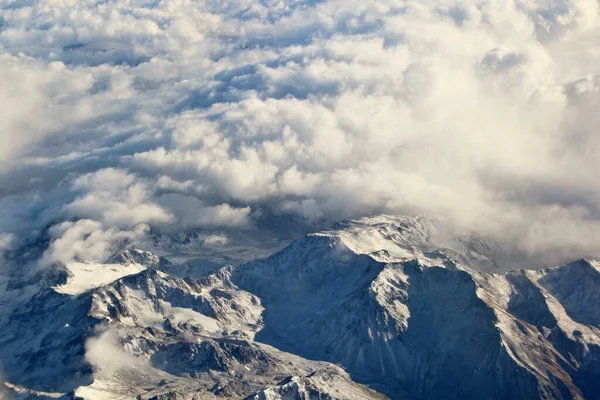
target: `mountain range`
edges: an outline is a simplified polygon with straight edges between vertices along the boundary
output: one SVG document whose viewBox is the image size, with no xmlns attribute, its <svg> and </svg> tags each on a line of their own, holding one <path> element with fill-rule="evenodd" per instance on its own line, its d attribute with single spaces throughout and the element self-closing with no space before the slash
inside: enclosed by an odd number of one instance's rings
<svg viewBox="0 0 600 400">
<path fill-rule="evenodd" d="M 382 215 L 338 223 L 330 228 L 301 237 L 271 256 L 235 265 L 208 268 L 181 263 L 132 246 L 101 263 L 82 260 L 42 270 L 27 279 L 18 274 L 8 278 L 1 304 L 0 355 L 5 396 L 17 399 L 387 399 L 592 399 L 600 397 L 600 262 L 584 259 L 549 268 L 531 268 L 522 258 L 512 256 L 492 241 L 475 233 L 456 234 L 433 218 Z"/>
</svg>

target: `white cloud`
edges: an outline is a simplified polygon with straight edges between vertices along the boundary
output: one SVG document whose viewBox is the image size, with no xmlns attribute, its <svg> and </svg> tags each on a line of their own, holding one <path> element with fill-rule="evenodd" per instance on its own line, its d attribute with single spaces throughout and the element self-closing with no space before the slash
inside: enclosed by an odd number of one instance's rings
<svg viewBox="0 0 600 400">
<path fill-rule="evenodd" d="M 77 178 L 72 186 L 76 190 L 82 190 L 85 194 L 77 198 L 66 207 L 70 215 L 77 218 L 89 218 L 103 222 L 107 226 L 112 226 L 122 228 L 132 227 L 141 224 L 165 224 L 172 221 L 172 216 L 169 212 L 152 201 L 152 190 L 147 183 L 138 181 L 135 176 L 124 171 L 108 168 Z"/>
<path fill-rule="evenodd" d="M 64 222 L 54 226 L 50 230 L 53 241 L 43 255 L 39 262 L 40 267 L 60 263 L 65 264 L 76 259 L 103 262 L 117 251 L 143 238 L 148 229 L 148 225 L 137 225 L 130 231 L 121 230 L 115 227 L 105 228 L 101 222 L 86 219 L 81 219 L 76 222 Z"/>
<path fill-rule="evenodd" d="M 190 227 L 202 227 L 206 228 L 223 227 L 244 228 L 249 226 L 250 222 L 249 220 L 251 211 L 250 207 L 235 208 L 226 203 L 215 205 L 206 205 L 195 197 L 178 194 L 167 194 L 162 196 L 157 200 L 166 207 L 170 208 L 174 214 L 177 220 L 176 227 L 183 229 Z"/>
<path fill-rule="evenodd" d="M 0 159 L 6 167 L 0 174 L 0 193 L 5 210 L 14 210 L 26 195 L 36 196 L 31 209 L 44 218 L 27 220 L 27 212 L 0 218 L 2 231 L 17 232 L 20 225 L 37 229 L 69 219 L 60 235 L 75 235 L 81 249 L 68 255 L 98 257 L 121 235 L 137 237 L 137 226 L 174 230 L 195 227 L 247 228 L 262 208 L 301 216 L 315 223 L 379 212 L 439 213 L 497 236 L 510 246 L 557 261 L 566 257 L 600 256 L 600 185 L 594 172 L 600 169 L 597 107 L 600 103 L 600 54 L 594 51 L 600 31 L 600 15 L 596 0 L 520 1 L 475 0 L 271 2 L 252 0 L 238 2 L 110 0 L 106 2 L 53 2 L 3 5 L 3 22 L 0 32 L 0 70 L 5 82 L 0 92 Z M 98 231 L 99 248 L 74 231 L 83 229 L 91 235 L 91 222 Z"/>
<path fill-rule="evenodd" d="M 228 243 L 228 239 L 227 236 L 220 234 L 216 234 L 218 235 L 211 235 L 204 240 L 204 244 L 208 246 L 218 247 L 226 245 Z"/>
<path fill-rule="evenodd" d="M 9 250 L 13 246 L 13 242 L 15 239 L 15 235 L 11 233 L 0 233 L 0 259 L 1 261 L 5 251 Z"/>
<path fill-rule="evenodd" d="M 90 339 L 86 343 L 86 358 L 93 366 L 96 378 L 111 378 L 117 373 L 146 366 L 148 364 L 144 360 L 131 354 L 125 350 L 120 342 L 119 333 L 113 330 L 108 329 L 101 333 L 101 334 Z"/>
</svg>

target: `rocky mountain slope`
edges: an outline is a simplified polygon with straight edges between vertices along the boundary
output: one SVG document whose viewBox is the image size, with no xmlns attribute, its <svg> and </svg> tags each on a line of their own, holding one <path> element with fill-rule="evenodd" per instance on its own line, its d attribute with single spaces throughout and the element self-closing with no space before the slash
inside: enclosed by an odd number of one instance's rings
<svg viewBox="0 0 600 400">
<path fill-rule="evenodd" d="M 264 399 L 428 399 L 438 398 L 475 399 L 594 399 L 600 391 L 600 262 L 582 259 L 563 266 L 536 270 L 513 270 L 507 255 L 492 243 L 476 235 L 453 235 L 432 219 L 379 216 L 339 224 L 328 230 L 306 236 L 267 258 L 188 277 L 176 272 L 178 266 L 144 251 L 131 249 L 102 264 L 79 263 L 67 267 L 59 282 L 39 285 L 37 292 L 11 309 L 1 329 L 0 350 L 7 390 L 18 398 L 78 397 L 89 399 L 176 399 L 235 398 Z"/>
</svg>

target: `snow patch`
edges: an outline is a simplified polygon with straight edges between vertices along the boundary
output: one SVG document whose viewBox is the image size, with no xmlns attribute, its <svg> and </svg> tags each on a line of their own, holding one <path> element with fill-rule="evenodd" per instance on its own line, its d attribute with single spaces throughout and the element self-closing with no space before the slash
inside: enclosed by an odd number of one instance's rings
<svg viewBox="0 0 600 400">
<path fill-rule="evenodd" d="M 73 262 L 66 265 L 69 275 L 66 284 L 53 287 L 57 292 L 66 294 L 75 295 L 83 293 L 98 287 L 106 285 L 126 276 L 138 273 L 146 269 L 143 265 L 136 263 L 132 263 L 128 265 L 116 264 L 105 264 L 89 262 Z"/>
</svg>

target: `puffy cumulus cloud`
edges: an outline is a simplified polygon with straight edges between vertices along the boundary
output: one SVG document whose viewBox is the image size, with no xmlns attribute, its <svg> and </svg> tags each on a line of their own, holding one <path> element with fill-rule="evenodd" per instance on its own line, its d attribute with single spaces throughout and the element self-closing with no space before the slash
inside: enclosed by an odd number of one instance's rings
<svg viewBox="0 0 600 400">
<path fill-rule="evenodd" d="M 147 225 L 139 224 L 132 230 L 121 230 L 115 227 L 105 228 L 101 222 L 87 219 L 81 219 L 75 222 L 63 222 L 52 227 L 50 231 L 52 242 L 39 261 L 39 265 L 43 267 L 55 264 L 65 264 L 74 260 L 105 261 L 118 250 L 123 248 L 129 244 L 142 239 L 148 229 Z"/>
<path fill-rule="evenodd" d="M 172 222 L 172 215 L 166 210 L 153 202 L 151 189 L 147 183 L 137 181 L 135 176 L 122 171 L 111 168 L 107 168 L 96 172 L 84 175 L 76 179 L 73 184 L 73 189 L 83 191 L 83 195 L 66 206 L 69 214 L 76 218 L 90 218 L 102 222 L 107 226 L 126 228 L 143 224 L 163 224 Z"/>
<path fill-rule="evenodd" d="M 235 208 L 226 203 L 215 205 L 207 205 L 193 196 L 187 196 L 176 193 L 170 193 L 161 196 L 158 200 L 166 207 L 171 208 L 177 217 L 177 222 L 176 227 L 180 229 L 190 227 L 203 227 L 207 228 L 214 227 L 220 227 L 241 228 L 248 227 L 251 210 L 250 207 Z"/>
<path fill-rule="evenodd" d="M 181 182 L 162 175 L 157 181 L 141 177 L 121 169 L 106 168 L 77 177 L 72 184 L 72 190 L 83 193 L 65 207 L 69 216 L 76 218 L 86 218 L 101 222 L 106 226 L 126 229 L 143 224 L 166 228 L 171 224 L 177 227 L 224 226 L 241 227 L 249 224 L 248 218 L 251 211 L 249 207 L 233 207 L 226 203 L 210 205 L 200 200 L 203 191 L 197 189 L 193 180 Z"/>
<path fill-rule="evenodd" d="M 68 124 L 72 124 L 92 118 L 92 112 L 84 98 L 93 83 L 91 75 L 84 71 L 74 71 L 69 69 L 60 61 L 41 63 L 23 54 L 13 55 L 5 53 L 0 55 L 0 72 L 4 81 L 0 89 L 0 100 L 3 106 L 0 112 L 0 139 L 2 143 L 0 150 L 0 160 L 8 160 L 17 158 L 33 146 L 38 145 L 46 137 L 50 137 L 54 134 L 67 135 L 62 129 Z"/>
<path fill-rule="evenodd" d="M 262 1 L 172 1 L 112 0 L 99 3 L 91 1 L 4 2 L 0 37 L 0 73 L 6 78 L 0 88 L 0 149 L 0 192 L 5 210 L 16 210 L 25 197 L 33 198 L 28 211 L 2 216 L 0 231 L 16 235 L 13 244 L 20 241 L 24 225 L 34 231 L 50 225 L 53 241 L 44 258 L 49 263 L 76 257 L 103 257 L 119 240 L 139 240 L 148 229 L 163 231 L 215 227 L 245 230 L 268 215 L 293 215 L 315 224 L 380 212 L 441 214 L 456 222 L 491 234 L 512 249 L 538 256 L 543 264 L 575 257 L 600 257 L 600 184 L 595 176 L 599 168 L 600 53 L 593 51 L 600 36 L 600 14 L 596 0 L 535 1 L 531 0 L 392 0 L 372 2 L 348 0 L 266 2 Z M 67 239 L 79 244 L 69 251 Z"/>
</svg>

